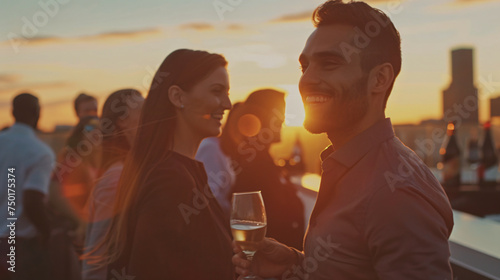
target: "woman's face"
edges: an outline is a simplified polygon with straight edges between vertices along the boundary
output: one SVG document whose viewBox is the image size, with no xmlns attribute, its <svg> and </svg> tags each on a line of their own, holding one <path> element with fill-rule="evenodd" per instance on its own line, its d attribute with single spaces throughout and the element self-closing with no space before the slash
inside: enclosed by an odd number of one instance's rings
<svg viewBox="0 0 500 280">
<path fill-rule="evenodd" d="M 220 135 L 221 122 L 225 110 L 231 109 L 231 103 L 228 95 L 229 89 L 229 80 L 227 71 L 225 67 L 219 67 L 203 80 L 198 83 L 189 91 L 185 93 L 183 100 L 184 107 L 180 111 L 180 115 L 182 122 L 186 125 L 188 130 L 196 137 L 202 139 L 208 137 Z"/>
</svg>

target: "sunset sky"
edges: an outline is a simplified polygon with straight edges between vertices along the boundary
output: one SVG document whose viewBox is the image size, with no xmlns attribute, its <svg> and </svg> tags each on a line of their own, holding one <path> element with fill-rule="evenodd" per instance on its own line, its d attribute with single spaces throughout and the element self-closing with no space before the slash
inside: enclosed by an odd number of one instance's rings
<svg viewBox="0 0 500 280">
<path fill-rule="evenodd" d="M 290 125 L 300 125 L 302 106 L 297 88 L 300 72 L 297 60 L 307 38 L 314 29 L 310 19 L 312 12 L 323 0 L 148 0 L 137 1 L 111 0 L 24 0 L 20 1 L 3 1 L 0 13 L 0 128 L 13 123 L 10 113 L 11 100 L 15 95 L 24 91 L 32 92 L 40 98 L 42 106 L 40 129 L 51 130 L 55 124 L 73 124 L 77 121 L 72 108 L 72 100 L 81 91 L 97 96 L 101 106 L 107 95 L 120 88 L 133 87 L 146 94 L 153 74 L 166 55 L 178 48 L 202 49 L 223 54 L 229 62 L 232 101 L 243 100 L 251 90 L 263 87 L 281 88 L 288 92 L 288 119 Z M 368 1 L 388 13 L 402 37 L 403 66 L 388 104 L 387 113 L 395 123 L 418 123 L 421 119 L 441 117 L 441 91 L 448 86 L 450 79 L 450 49 L 458 47 L 473 47 L 475 51 L 475 82 L 480 91 L 481 100 L 480 107 L 482 121 L 488 117 L 488 97 L 500 95 L 500 1 L 430 0 L 382 1 Z"/>
</svg>

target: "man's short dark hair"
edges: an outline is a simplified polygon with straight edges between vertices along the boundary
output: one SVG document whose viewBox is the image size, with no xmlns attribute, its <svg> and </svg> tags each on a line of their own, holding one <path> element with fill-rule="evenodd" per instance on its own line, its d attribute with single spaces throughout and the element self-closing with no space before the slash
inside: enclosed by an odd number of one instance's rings
<svg viewBox="0 0 500 280">
<path fill-rule="evenodd" d="M 84 93 L 80 93 L 76 98 L 74 101 L 74 109 L 77 114 L 78 112 L 78 108 L 79 104 L 90 101 L 96 101 L 98 100 L 94 97 L 90 95 L 88 95 Z"/>
<path fill-rule="evenodd" d="M 387 62 L 391 64 L 396 78 L 401 69 L 401 41 L 399 33 L 387 15 L 381 10 L 374 8 L 363 2 L 355 2 L 343 3 L 342 0 L 329 0 L 318 7 L 313 14 L 313 24 L 317 27 L 336 24 L 351 25 L 367 35 L 370 43 L 359 46 L 354 45 L 360 52 L 362 70 L 367 73 L 376 66 Z M 386 95 L 386 102 L 394 84 L 394 80 Z"/>
<path fill-rule="evenodd" d="M 38 98 L 31 94 L 27 93 L 23 93 L 16 96 L 13 100 L 13 109 L 12 113 L 16 121 L 29 124 L 38 119 L 40 111 L 39 102 Z"/>
</svg>

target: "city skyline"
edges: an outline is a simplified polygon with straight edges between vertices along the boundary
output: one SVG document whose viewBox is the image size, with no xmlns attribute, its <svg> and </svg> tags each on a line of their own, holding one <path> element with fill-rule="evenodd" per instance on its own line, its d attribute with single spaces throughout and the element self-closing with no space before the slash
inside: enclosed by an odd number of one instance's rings
<svg viewBox="0 0 500 280">
<path fill-rule="evenodd" d="M 297 59 L 308 36 L 314 29 L 310 19 L 312 11 L 324 1 L 281 0 L 270 2 L 262 0 L 242 1 L 166 1 L 150 0 L 139 3 L 132 1 L 116 1 L 44 0 L 30 3 L 14 2 L 5 3 L 0 15 L 0 24 L 5 27 L 0 35 L 0 58 L 3 62 L 0 71 L 0 127 L 12 124 L 10 105 L 12 98 L 23 91 L 29 91 L 39 96 L 43 107 L 40 128 L 49 131 L 57 124 L 73 124 L 77 121 L 73 111 L 72 101 L 80 91 L 96 95 L 102 105 L 107 95 L 120 88 L 134 87 L 146 95 L 150 80 L 157 67 L 168 53 L 178 48 L 204 49 L 224 54 L 230 63 L 228 69 L 231 76 L 231 101 L 242 101 L 252 90 L 263 87 L 272 87 L 286 90 L 290 125 L 301 126 L 302 105 L 297 88 L 300 72 Z M 466 1 L 462 0 L 420 1 L 367 1 L 386 12 L 394 22 L 402 37 L 403 66 L 387 106 L 387 114 L 395 124 L 416 123 L 424 119 L 438 119 L 442 117 L 442 92 L 451 82 L 451 49 L 469 47 L 474 49 L 474 83 L 479 91 L 480 122 L 486 120 L 489 114 L 489 98 L 500 95 L 500 56 L 496 51 L 499 44 L 500 22 L 495 11 L 500 10 L 500 1 Z"/>
</svg>

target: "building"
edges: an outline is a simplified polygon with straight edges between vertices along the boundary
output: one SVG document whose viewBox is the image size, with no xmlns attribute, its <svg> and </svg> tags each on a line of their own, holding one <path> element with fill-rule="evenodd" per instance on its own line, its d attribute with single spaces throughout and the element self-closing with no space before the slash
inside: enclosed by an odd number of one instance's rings
<svg viewBox="0 0 500 280">
<path fill-rule="evenodd" d="M 473 125 L 478 125 L 478 94 L 477 89 L 474 85 L 473 56 L 473 49 L 469 48 L 459 48 L 451 51 L 451 61 L 452 79 L 448 88 L 443 91 L 443 118 L 445 122 L 461 122 Z"/>
<path fill-rule="evenodd" d="M 497 98 L 491 98 L 490 101 L 490 119 L 492 119 L 494 117 L 500 117 L 500 97 L 495 97 Z"/>
</svg>

